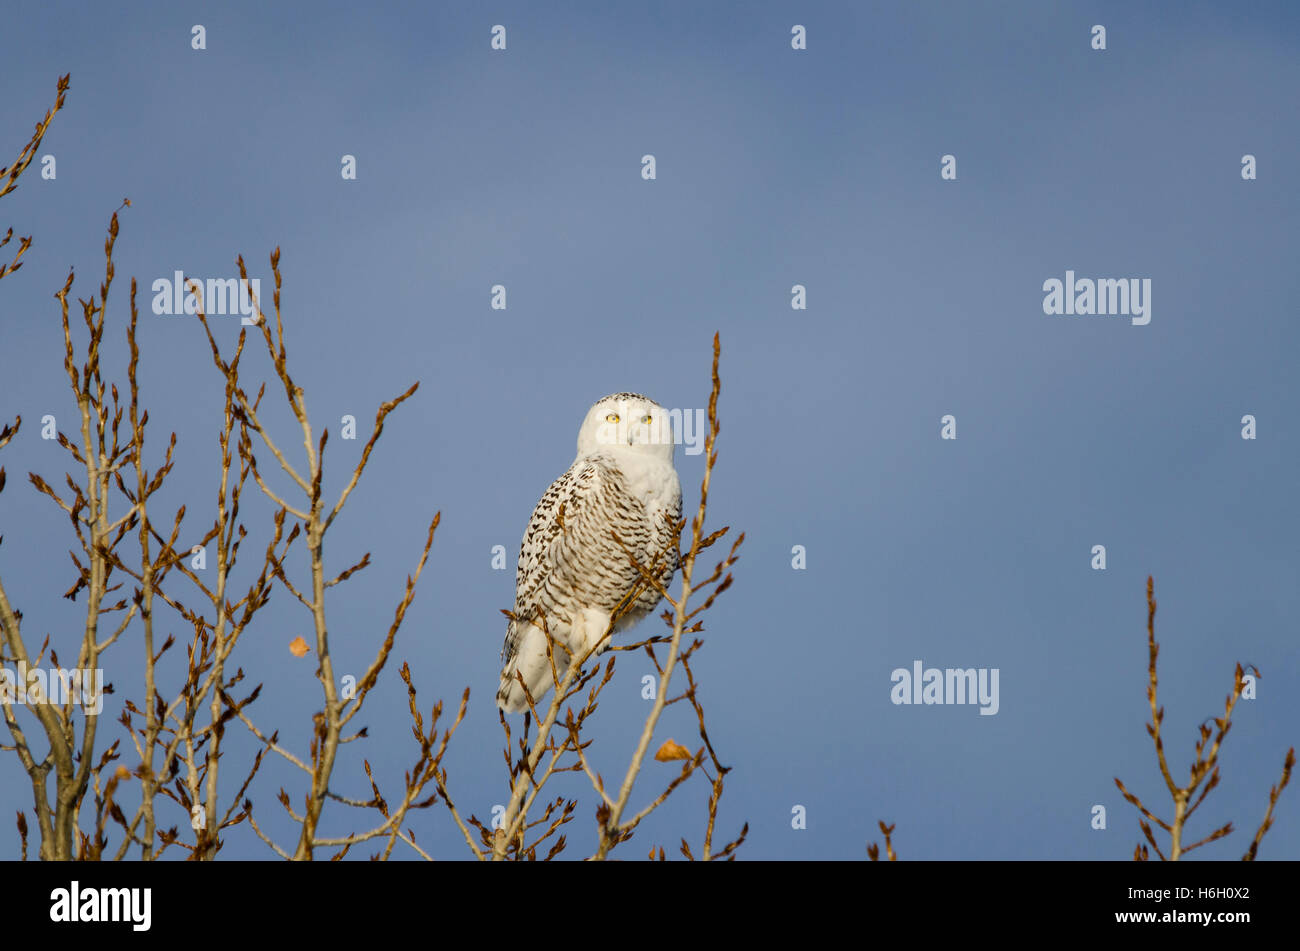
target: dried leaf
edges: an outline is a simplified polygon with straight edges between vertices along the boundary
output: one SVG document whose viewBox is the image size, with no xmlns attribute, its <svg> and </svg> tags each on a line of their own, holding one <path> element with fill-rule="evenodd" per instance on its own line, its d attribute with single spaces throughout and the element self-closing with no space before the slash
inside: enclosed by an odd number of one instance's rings
<svg viewBox="0 0 1300 951">
<path fill-rule="evenodd" d="M 302 636 L 298 636 L 295 640 L 290 643 L 289 648 L 290 652 L 296 657 L 302 657 L 311 651 L 308 644 Z"/>
<path fill-rule="evenodd" d="M 687 760 L 692 759 L 692 755 L 689 750 L 674 741 L 670 738 L 664 742 L 655 755 L 656 761 Z"/>
</svg>

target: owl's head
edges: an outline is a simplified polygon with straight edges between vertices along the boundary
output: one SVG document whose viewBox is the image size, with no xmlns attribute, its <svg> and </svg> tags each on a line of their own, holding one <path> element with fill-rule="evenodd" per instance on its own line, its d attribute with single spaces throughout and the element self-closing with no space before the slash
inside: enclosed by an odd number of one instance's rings
<svg viewBox="0 0 1300 951">
<path fill-rule="evenodd" d="M 580 429 L 577 444 L 579 458 L 600 451 L 647 456 L 672 463 L 674 451 L 674 434 L 670 415 L 663 407 L 643 395 L 625 392 L 606 396 L 591 407 Z"/>
</svg>

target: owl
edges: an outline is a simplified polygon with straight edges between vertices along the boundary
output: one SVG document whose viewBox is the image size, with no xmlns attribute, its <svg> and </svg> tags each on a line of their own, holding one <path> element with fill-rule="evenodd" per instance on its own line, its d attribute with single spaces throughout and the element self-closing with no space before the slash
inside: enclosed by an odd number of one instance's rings
<svg viewBox="0 0 1300 951">
<path fill-rule="evenodd" d="M 517 570 L 514 618 L 509 623 L 502 653 L 503 666 L 497 700 L 500 708 L 510 714 L 527 710 L 527 699 L 516 675 L 521 673 L 536 703 L 553 685 L 542 616 L 556 645 L 554 660 L 561 680 L 572 658 L 579 658 L 603 638 L 615 609 L 640 583 L 645 587 L 615 624 L 615 632 L 626 629 L 652 611 L 662 598 L 628 561 L 630 552 L 645 569 L 660 563 L 658 580 L 666 588 L 678 566 L 678 550 L 672 526 L 681 514 L 681 487 L 674 465 L 674 438 L 669 414 L 657 403 L 640 394 L 618 393 L 603 398 L 590 408 L 578 432 L 576 461 L 547 490 L 536 505 L 522 540 Z M 611 536 L 616 533 L 626 551 Z"/>
</svg>

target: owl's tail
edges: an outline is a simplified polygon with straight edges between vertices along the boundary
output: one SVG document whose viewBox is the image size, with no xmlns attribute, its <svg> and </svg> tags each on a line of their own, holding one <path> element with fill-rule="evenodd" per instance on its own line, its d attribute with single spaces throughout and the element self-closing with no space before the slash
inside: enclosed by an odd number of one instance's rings
<svg viewBox="0 0 1300 951">
<path fill-rule="evenodd" d="M 499 708 L 506 713 L 520 713 L 528 710 L 527 698 L 519 679 L 520 673 L 536 705 L 540 705 L 543 697 L 551 690 L 553 683 L 551 665 L 546 653 L 546 637 L 541 629 L 531 624 L 525 624 L 518 628 L 503 668 L 497 698 Z M 560 648 L 555 655 L 556 669 L 562 677 L 567 667 L 569 656 Z"/>
</svg>

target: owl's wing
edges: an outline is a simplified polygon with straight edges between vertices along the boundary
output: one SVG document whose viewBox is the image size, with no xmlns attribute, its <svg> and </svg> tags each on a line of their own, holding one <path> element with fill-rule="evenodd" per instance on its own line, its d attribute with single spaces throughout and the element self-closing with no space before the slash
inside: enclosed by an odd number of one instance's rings
<svg viewBox="0 0 1300 951">
<path fill-rule="evenodd" d="M 575 521 L 586 507 L 584 503 L 599 487 L 599 467 L 588 461 L 576 464 L 554 481 L 536 505 L 522 540 L 517 568 L 515 614 L 517 620 L 510 622 L 502 652 L 507 667 L 518 649 L 518 634 L 520 627 L 533 621 L 538 608 L 549 614 L 555 603 L 547 588 L 547 583 L 556 567 L 563 527 L 568 522 Z"/>
</svg>

